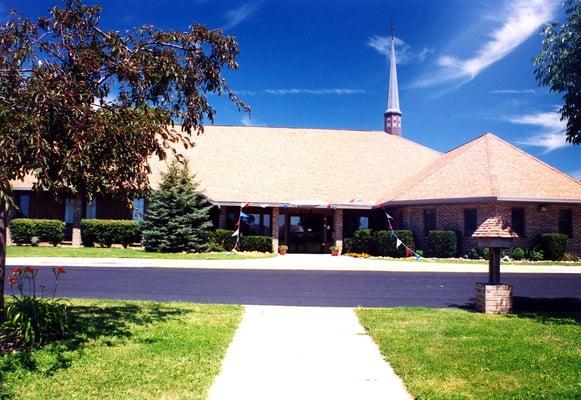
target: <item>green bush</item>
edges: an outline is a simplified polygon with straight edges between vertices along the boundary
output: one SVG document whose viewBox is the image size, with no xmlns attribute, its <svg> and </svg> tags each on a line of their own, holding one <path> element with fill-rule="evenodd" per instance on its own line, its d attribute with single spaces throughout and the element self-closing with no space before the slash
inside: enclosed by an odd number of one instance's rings
<svg viewBox="0 0 581 400">
<path fill-rule="evenodd" d="M 525 252 L 522 248 L 518 247 L 515 247 L 511 252 L 511 253 L 510 257 L 514 260 L 522 260 L 525 256 Z"/>
<path fill-rule="evenodd" d="M 532 261 L 541 261 L 544 259 L 544 255 L 542 250 L 534 249 L 532 250 L 531 250 L 528 258 Z"/>
<path fill-rule="evenodd" d="M 215 245 L 219 246 L 223 249 L 225 249 L 221 251 L 231 251 L 234 247 L 236 243 L 236 237 L 232 236 L 234 232 L 233 230 L 223 229 L 217 229 L 210 234 L 211 242 L 211 246 Z"/>
<path fill-rule="evenodd" d="M 349 238 L 347 238 L 343 240 L 343 248 L 342 253 L 351 253 L 353 248 L 353 239 Z"/>
<path fill-rule="evenodd" d="M 564 234 L 554 233 L 541 234 L 539 240 L 539 246 L 543 253 L 546 260 L 561 260 L 567 250 L 568 246 L 568 236 Z"/>
<path fill-rule="evenodd" d="M 351 251 L 357 253 L 361 253 L 374 254 L 375 244 L 375 240 L 372 229 L 361 229 L 355 231 L 353 235 L 353 243 Z"/>
<path fill-rule="evenodd" d="M 403 245 L 396 249 L 397 237 L 408 247 L 411 249 L 415 249 L 415 245 L 412 231 L 406 230 L 398 230 L 394 231 L 395 235 L 392 235 L 390 231 L 384 230 L 374 231 L 373 238 L 374 248 L 372 248 L 370 254 L 377 256 L 402 257 L 406 257 L 406 250 Z"/>
<path fill-rule="evenodd" d="M 481 258 L 481 256 L 477 248 L 471 248 L 468 253 L 467 256 L 468 259 L 477 260 Z"/>
<path fill-rule="evenodd" d="M 272 252 L 272 238 L 267 236 L 241 236 L 241 250 L 245 251 Z"/>
<path fill-rule="evenodd" d="M 429 232 L 428 236 L 429 248 L 429 253 L 431 257 L 446 258 L 455 257 L 457 253 L 457 241 L 456 232 L 450 230 L 446 231 L 442 230 L 434 230 Z"/>
<path fill-rule="evenodd" d="M 81 221 L 81 236 L 83 244 L 88 247 L 92 247 L 96 243 L 103 247 L 109 247 L 113 244 L 120 244 L 126 247 L 132 243 L 141 242 L 141 235 L 140 226 L 137 221 L 127 220 L 108 220 L 86 219 Z"/>
<path fill-rule="evenodd" d="M 19 245 L 26 244 L 32 244 L 33 238 L 37 237 L 40 242 L 48 242 L 56 246 L 64 240 L 65 226 L 64 221 L 44 219 L 31 219 L 21 218 L 12 220 L 9 226 L 11 238 L 13 242 Z"/>
<path fill-rule="evenodd" d="M 490 256 L 490 252 L 489 248 L 483 248 L 481 251 L 482 258 L 486 259 L 484 260 L 489 260 Z"/>
</svg>

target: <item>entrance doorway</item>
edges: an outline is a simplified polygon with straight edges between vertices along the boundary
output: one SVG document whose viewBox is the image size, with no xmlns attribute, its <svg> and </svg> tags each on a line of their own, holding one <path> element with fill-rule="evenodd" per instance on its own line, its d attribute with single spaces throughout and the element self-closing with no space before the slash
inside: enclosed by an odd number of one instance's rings
<svg viewBox="0 0 581 400">
<path fill-rule="evenodd" d="M 331 230 L 333 217 L 322 213 L 291 213 L 293 214 L 281 215 L 281 220 L 279 225 L 280 231 L 280 237 L 284 243 L 288 245 L 288 253 L 326 253 L 329 247 L 329 243 L 332 239 L 332 234 Z"/>
</svg>

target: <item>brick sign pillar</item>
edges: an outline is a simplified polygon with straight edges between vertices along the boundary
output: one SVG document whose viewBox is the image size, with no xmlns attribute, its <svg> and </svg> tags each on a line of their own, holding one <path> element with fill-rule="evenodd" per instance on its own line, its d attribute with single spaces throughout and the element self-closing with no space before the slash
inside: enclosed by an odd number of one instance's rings
<svg viewBox="0 0 581 400">
<path fill-rule="evenodd" d="M 9 227 L 6 227 L 6 246 L 11 246 L 13 243 L 11 238 L 10 231 Z"/>
<path fill-rule="evenodd" d="M 480 282 L 476 284 L 476 310 L 486 313 L 503 314 L 512 312 L 512 286 L 507 284 L 501 284 L 500 271 L 501 249 L 510 247 L 514 238 L 519 237 L 512 229 L 503 222 L 503 217 L 498 217 L 489 218 L 476 230 L 472 236 L 476 238 L 480 247 L 489 249 L 489 274 L 487 283 Z"/>
<path fill-rule="evenodd" d="M 335 240 L 335 244 L 339 249 L 341 255 L 343 248 L 343 209 L 336 209 L 334 216 L 334 226 Z"/>
<path fill-rule="evenodd" d="M 271 221 L 272 231 L 271 235 L 272 237 L 272 249 L 273 253 L 278 254 L 279 240 L 279 208 L 275 206 L 272 210 L 272 217 Z"/>
<path fill-rule="evenodd" d="M 72 239 L 72 247 L 81 247 L 82 242 L 81 237 L 81 229 L 82 207 L 82 203 L 79 197 L 74 198 L 73 215 Z"/>
</svg>

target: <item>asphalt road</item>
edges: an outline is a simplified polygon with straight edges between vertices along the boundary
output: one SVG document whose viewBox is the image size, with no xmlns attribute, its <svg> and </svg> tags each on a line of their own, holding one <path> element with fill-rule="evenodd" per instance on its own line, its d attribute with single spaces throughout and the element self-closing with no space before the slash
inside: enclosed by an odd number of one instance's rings
<svg viewBox="0 0 581 400">
<path fill-rule="evenodd" d="M 488 276 L 478 273 L 392 272 L 252 270 L 201 269 L 82 267 L 68 267 L 59 284 L 57 295 L 61 297 L 70 297 L 180 301 L 212 303 L 317 306 L 349 306 L 383 307 L 406 306 L 447 307 L 470 307 L 474 300 L 474 286 L 476 282 L 485 281 Z M 581 274 L 510 274 L 504 273 L 501 281 L 514 285 L 513 293 L 516 306 L 558 307 L 581 308 Z M 40 267 L 38 285 L 46 285 L 46 293 L 52 293 L 53 281 L 52 273 L 48 267 Z"/>
</svg>

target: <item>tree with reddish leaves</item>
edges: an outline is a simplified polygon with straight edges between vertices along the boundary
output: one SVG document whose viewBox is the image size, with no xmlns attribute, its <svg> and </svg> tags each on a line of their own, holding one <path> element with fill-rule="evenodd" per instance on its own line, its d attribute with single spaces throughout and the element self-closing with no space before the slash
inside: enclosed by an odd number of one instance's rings
<svg viewBox="0 0 581 400">
<path fill-rule="evenodd" d="M 178 143 L 187 147 L 193 145 L 193 137 L 203 132 L 202 122 L 213 122 L 215 111 L 208 102 L 208 93 L 226 95 L 240 110 L 249 111 L 248 107 L 232 92 L 223 76 L 223 69 L 237 69 L 238 46 L 235 38 L 199 25 L 192 25 L 187 32 L 163 31 L 148 25 L 129 32 L 107 31 L 100 27 L 101 7 L 86 6 L 79 0 L 68 0 L 64 6 L 51 8 L 49 16 L 32 21 L 12 11 L 10 19 L 0 27 L 0 321 L 3 316 L 7 215 L 13 203 L 10 182 L 31 175 L 35 178 L 35 189 L 51 191 L 57 195 L 89 199 L 100 193 L 128 200 L 146 192 L 148 188 L 148 157 L 155 155 L 164 160 L 170 153 L 181 159 L 174 149 Z"/>
</svg>

